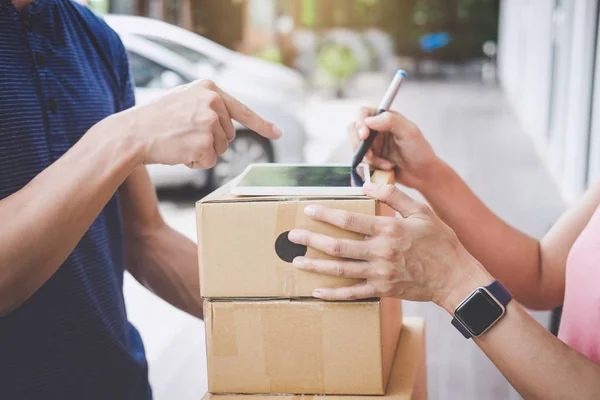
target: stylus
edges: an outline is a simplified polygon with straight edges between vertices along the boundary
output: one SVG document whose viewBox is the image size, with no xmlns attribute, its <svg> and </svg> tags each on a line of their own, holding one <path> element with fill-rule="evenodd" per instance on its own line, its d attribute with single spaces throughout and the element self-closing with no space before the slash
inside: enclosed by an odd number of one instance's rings
<svg viewBox="0 0 600 400">
<path fill-rule="evenodd" d="M 395 75 L 382 100 L 378 108 L 376 115 L 379 115 L 387 111 L 391 106 L 398 92 L 403 81 L 407 76 L 404 70 L 398 70 Z M 370 130 L 369 136 L 361 142 L 352 160 L 352 169 L 355 169 L 362 161 L 379 132 L 374 130 Z"/>
</svg>

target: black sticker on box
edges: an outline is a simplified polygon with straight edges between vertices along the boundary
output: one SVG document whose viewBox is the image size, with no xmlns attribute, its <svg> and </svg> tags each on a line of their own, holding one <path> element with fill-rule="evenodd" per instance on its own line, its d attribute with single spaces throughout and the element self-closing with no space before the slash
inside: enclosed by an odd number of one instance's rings
<svg viewBox="0 0 600 400">
<path fill-rule="evenodd" d="M 286 231 L 279 235 L 275 243 L 275 251 L 279 258 L 286 262 L 290 263 L 297 257 L 306 255 L 307 250 L 307 246 L 294 243 L 289 240 L 288 235 L 290 231 Z"/>
</svg>

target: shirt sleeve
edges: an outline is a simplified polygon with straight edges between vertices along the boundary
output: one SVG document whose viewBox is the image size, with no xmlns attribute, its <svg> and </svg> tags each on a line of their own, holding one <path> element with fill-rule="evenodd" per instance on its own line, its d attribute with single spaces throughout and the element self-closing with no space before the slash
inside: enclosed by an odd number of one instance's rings
<svg viewBox="0 0 600 400">
<path fill-rule="evenodd" d="M 127 53 L 123 45 L 121 44 L 122 49 L 121 64 L 121 71 L 120 78 L 121 84 L 120 93 L 121 107 L 120 111 L 123 111 L 132 107 L 135 105 L 135 94 L 131 70 L 128 58 Z"/>
</svg>

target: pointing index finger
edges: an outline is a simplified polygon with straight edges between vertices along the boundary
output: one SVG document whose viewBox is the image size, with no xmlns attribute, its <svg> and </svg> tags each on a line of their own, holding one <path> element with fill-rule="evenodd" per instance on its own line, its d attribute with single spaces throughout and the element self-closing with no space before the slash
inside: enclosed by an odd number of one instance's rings
<svg viewBox="0 0 600 400">
<path fill-rule="evenodd" d="M 265 120 L 246 106 L 222 90 L 218 89 L 230 116 L 235 120 L 239 122 L 248 128 L 269 139 L 278 139 L 283 135 L 282 131 L 272 123 Z"/>
</svg>

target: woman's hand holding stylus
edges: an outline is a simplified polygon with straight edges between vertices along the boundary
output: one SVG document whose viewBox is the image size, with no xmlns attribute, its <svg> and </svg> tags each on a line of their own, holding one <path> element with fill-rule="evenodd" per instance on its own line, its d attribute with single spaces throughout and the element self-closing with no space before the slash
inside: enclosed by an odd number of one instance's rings
<svg viewBox="0 0 600 400">
<path fill-rule="evenodd" d="M 380 132 L 366 156 L 366 160 L 377 168 L 385 170 L 396 169 L 396 177 L 398 182 L 407 186 L 419 189 L 423 185 L 435 175 L 436 167 L 442 164 L 441 160 L 437 157 L 432 148 L 416 125 L 397 112 L 391 111 L 375 116 L 377 110 L 373 108 L 362 107 L 359 112 L 355 121 L 349 125 L 348 131 L 355 150 L 361 141 L 368 137 L 370 129 Z"/>
</svg>

